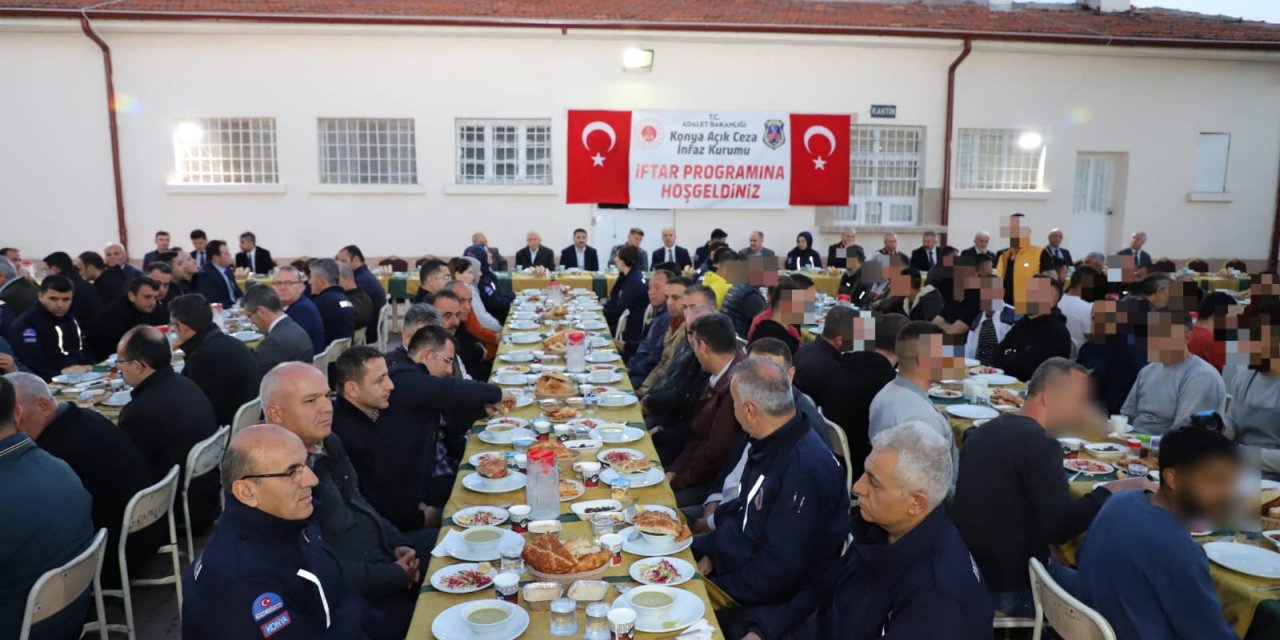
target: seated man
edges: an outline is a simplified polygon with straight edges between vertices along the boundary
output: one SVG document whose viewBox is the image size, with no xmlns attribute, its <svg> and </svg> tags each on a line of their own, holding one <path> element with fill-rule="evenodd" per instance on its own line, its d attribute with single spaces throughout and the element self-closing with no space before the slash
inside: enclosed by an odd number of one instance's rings
<svg viewBox="0 0 1280 640">
<path fill-rule="evenodd" d="M 256 397 L 260 375 L 252 353 L 241 341 L 224 333 L 214 322 L 209 304 L 201 294 L 191 294 L 175 299 L 169 306 L 171 323 L 177 336 L 176 346 L 185 352 L 185 365 L 181 374 L 196 384 L 212 404 L 218 425 L 231 424 L 238 409 L 245 403 Z"/>
<path fill-rule="evenodd" d="M 104 268 L 94 277 L 94 286 L 99 291 L 103 303 L 107 304 L 124 295 L 129 281 L 141 275 L 141 271 L 129 263 L 127 250 L 121 243 L 111 243 L 106 246 L 104 252 Z"/>
<path fill-rule="evenodd" d="M 265 285 L 257 285 L 247 289 L 241 307 L 252 324 L 264 337 L 252 353 L 260 375 L 264 375 L 278 364 L 293 361 L 311 363 L 314 355 L 312 343 L 306 331 L 284 312 L 281 302 L 275 290 Z"/>
<path fill-rule="evenodd" d="M 425 561 L 438 534 L 438 530 L 424 530 L 405 534 L 378 514 L 360 492 L 358 478 L 340 438 L 331 432 L 333 409 L 328 397 L 328 381 L 313 365 L 300 363 L 283 363 L 264 376 L 260 395 L 266 419 L 291 431 L 301 439 L 309 454 L 311 466 L 319 482 L 312 490 L 315 513 L 311 516 L 338 559 L 344 581 L 355 588 L 365 600 L 383 615 L 378 628 L 369 634 L 375 638 L 404 638 L 418 595 Z"/>
<path fill-rule="evenodd" d="M 419 268 L 419 290 L 411 301 L 417 303 L 424 302 L 429 297 L 442 290 L 450 282 L 451 274 L 448 262 L 437 258 L 428 258 L 423 261 Z"/>
<path fill-rule="evenodd" d="M 731 396 L 736 417 L 749 438 L 750 452 L 741 475 L 740 492 L 714 511 L 719 525 L 709 534 L 695 539 L 693 550 L 699 558 L 698 571 L 749 611 L 754 606 L 780 604 L 838 556 L 848 532 L 849 495 L 842 485 L 843 474 L 823 439 L 810 427 L 804 414 L 796 412 L 794 393 L 788 374 L 770 359 L 754 358 L 742 362 L 732 370 Z"/>
<path fill-rule="evenodd" d="M 933 285 L 925 283 L 922 272 L 913 268 L 907 268 L 900 272 L 901 278 L 894 278 L 890 287 L 895 291 L 895 295 L 901 295 L 901 312 L 913 321 L 923 321 L 932 322 L 943 310 L 946 301 Z M 906 284 L 905 289 L 899 284 Z"/>
<path fill-rule="evenodd" d="M 993 613 L 986 587 L 964 543 L 941 506 L 952 483 L 949 442 L 926 423 L 908 422 L 876 434 L 865 472 L 853 486 L 859 504 L 853 527 L 854 543 L 842 557 L 813 578 L 810 585 L 782 604 L 748 610 L 741 624 L 749 632 L 744 640 L 784 638 L 816 611 L 819 629 L 816 637 L 861 640 L 884 638 L 919 640 L 991 640 Z"/>
<path fill-rule="evenodd" d="M 350 265 L 340 262 L 335 262 L 338 269 L 338 283 L 343 293 L 350 302 L 355 312 L 354 331 L 353 338 L 367 336 L 368 327 L 377 325 L 377 311 L 374 306 L 374 302 L 367 292 L 360 288 L 355 280 L 354 273 Z"/>
<path fill-rule="evenodd" d="M 0 532 L 0 565 L 5 579 L 0 582 L 0 638 L 18 638 L 30 589 L 41 575 L 70 561 L 88 548 L 94 537 L 91 509 L 92 498 L 69 466 L 38 446 L 36 442 L 16 428 L 16 395 L 14 386 L 9 380 L 0 378 L 0 453 L 0 486 L 16 489 L 0 492 L 0 513 L 6 514 Z M 90 590 L 64 610 L 35 625 L 31 636 L 32 640 L 59 640 L 78 637 L 91 603 Z"/>
<path fill-rule="evenodd" d="M 498 334 L 484 329 L 473 320 L 473 295 L 471 287 L 463 282 L 453 280 L 445 291 L 451 294 L 457 305 L 457 325 L 454 335 L 465 369 L 470 377 L 477 380 L 488 380 L 493 367 L 493 360 L 499 340 Z M 437 295 L 436 300 L 440 299 L 443 295 Z"/>
<path fill-rule="evenodd" d="M 1138 433 L 1160 435 L 1178 426 L 1190 424 L 1190 415 L 1203 410 L 1221 410 L 1226 396 L 1224 379 L 1209 363 L 1190 353 L 1187 346 L 1192 324 L 1189 314 L 1178 312 L 1155 312 L 1148 315 L 1147 347 L 1149 364 L 1142 368 L 1121 410 Z"/>
<path fill-rule="evenodd" d="M 152 278 L 145 276 L 139 276 L 132 279 L 126 286 L 126 294 L 105 305 L 89 328 L 88 341 L 96 361 L 102 361 L 115 352 L 115 348 L 121 337 L 130 329 L 139 325 L 151 325 L 160 324 L 154 316 L 160 296 L 160 284 Z M 166 318 L 161 322 L 168 322 Z"/>
<path fill-rule="evenodd" d="M 337 340 L 352 338 L 355 330 L 357 312 L 354 306 L 343 291 L 339 281 L 338 264 L 334 259 L 313 259 L 310 264 L 310 275 L 309 284 L 312 301 L 319 312 L 324 330 L 324 340 L 326 346 Z"/>
<path fill-rule="evenodd" d="M 743 357 L 738 351 L 732 323 L 726 315 L 714 314 L 697 319 L 690 328 L 692 350 L 704 373 L 711 376 L 695 402 L 695 411 L 691 421 L 692 436 L 674 462 L 668 467 L 667 478 L 680 506 L 699 504 L 709 493 L 717 472 L 728 460 L 734 437 L 739 431 L 729 387 L 732 369 Z"/>
<path fill-rule="evenodd" d="M 932 426 L 939 435 L 952 444 L 953 479 L 958 456 L 950 423 L 939 411 L 927 395 L 927 390 L 937 381 L 944 379 L 960 379 L 965 375 L 962 369 L 957 369 L 952 362 L 959 359 L 944 357 L 943 330 L 929 322 L 915 321 L 905 325 L 898 335 L 895 348 L 898 366 L 898 376 L 878 392 L 870 405 L 869 422 L 869 435 L 873 440 L 878 433 L 908 421 L 918 421 Z"/>
<path fill-rule="evenodd" d="M 665 303 L 671 322 L 662 338 L 661 353 L 656 364 L 639 384 L 632 384 L 642 398 L 665 373 L 681 343 L 687 344 L 685 326 L 685 309 L 694 304 L 710 304 L 710 310 L 714 311 L 715 294 L 708 287 L 693 284 L 689 278 L 681 276 L 669 280 L 665 289 Z M 697 300 L 690 305 L 689 300 Z"/>
<path fill-rule="evenodd" d="M 724 293 L 720 295 L 721 303 L 718 308 L 732 321 L 737 336 L 746 339 L 753 319 L 769 308 L 769 302 L 760 291 L 760 285 L 749 283 L 748 263 L 742 258 L 731 252 L 717 252 L 718 264 L 718 272 L 730 285 Z M 764 263 L 764 258 L 758 258 L 759 262 Z"/>
<path fill-rule="evenodd" d="M 323 352 L 327 346 L 325 340 L 324 325 L 317 308 L 310 298 L 304 295 L 307 284 L 307 276 L 291 266 L 282 266 L 272 275 L 272 286 L 275 290 L 287 315 L 306 331 L 311 341 L 314 355 Z"/>
<path fill-rule="evenodd" d="M 1043 275 L 1037 275 L 1029 279 L 1026 285 L 1024 306 L 1026 314 L 1012 326 L 996 350 L 994 366 L 1004 369 L 1006 373 L 1024 381 L 1028 380 L 1040 364 L 1052 357 L 1070 358 L 1072 349 L 1071 336 L 1066 324 L 1066 319 L 1058 309 L 1057 304 L 1062 295 L 1062 285 L 1058 281 Z"/>
<path fill-rule="evenodd" d="M 222 484 L 227 488 L 226 509 L 202 553 L 195 560 L 183 579 L 182 635 L 189 640 L 219 640 L 239 638 L 366 640 L 376 628 L 366 602 L 343 580 L 342 569 L 334 553 L 310 519 L 314 509 L 312 492 L 319 480 L 307 466 L 308 452 L 298 437 L 280 426 L 264 424 L 246 428 L 232 439 L 221 463 Z"/>
<path fill-rule="evenodd" d="M 625 347 L 622 349 L 633 387 L 638 387 L 658 363 L 663 349 L 663 339 L 667 333 L 672 321 L 672 315 L 666 304 L 666 285 L 677 276 L 668 270 L 658 270 L 653 273 L 648 283 L 649 321 L 644 325 L 641 339 L 636 345 L 630 345 L 631 353 L 627 355 Z"/>
<path fill-rule="evenodd" d="M 643 396 L 643 406 L 646 422 L 650 427 L 650 433 L 662 464 L 669 467 L 681 453 L 693 434 L 690 423 L 698 408 L 698 401 L 709 377 L 703 370 L 694 352 L 686 330 L 699 318 L 716 313 L 712 304 L 702 303 L 686 307 L 684 321 L 681 329 L 684 335 L 676 348 L 662 377 L 654 381 Z"/>
<path fill-rule="evenodd" d="M 213 406 L 195 382 L 174 372 L 170 365 L 171 353 L 167 339 L 155 327 L 144 326 L 129 330 L 117 345 L 118 365 L 125 382 L 133 388 L 130 402 L 122 409 L 119 419 L 120 430 L 127 434 L 141 453 L 153 482 L 160 480 L 175 464 L 185 469 L 187 455 L 195 444 L 214 434 L 220 423 L 216 420 Z M 189 498 L 192 510 L 193 528 L 201 531 L 217 516 L 219 508 L 217 479 L 212 473 L 193 480 Z"/>
<path fill-rule="evenodd" d="M 246 231 L 239 236 L 239 244 L 240 250 L 235 257 L 235 268 L 240 269 L 245 269 L 254 274 L 261 275 L 269 274 L 276 265 L 270 251 L 262 247 L 256 245 L 256 235 L 252 232 Z"/>
<path fill-rule="evenodd" d="M 795 383 L 796 387 L 808 395 L 821 407 L 824 403 L 827 384 L 840 364 L 841 354 L 852 349 L 854 345 L 853 324 L 857 312 L 850 307 L 837 305 L 831 308 L 826 314 L 822 334 L 799 348 L 794 354 L 797 372 Z"/>
<path fill-rule="evenodd" d="M 1109 496 L 1123 488 L 1140 489 L 1147 481 L 1141 477 L 1103 483 L 1079 500 L 1074 500 L 1061 467 L 1062 449 L 1057 437 L 1070 434 L 1063 430 L 1082 423 L 1090 412 L 1088 371 L 1065 358 L 1052 358 L 1041 365 L 1028 383 L 1026 400 L 1019 414 L 1003 414 L 970 434 L 961 452 L 956 491 L 951 514 L 991 591 L 995 609 L 1015 617 L 1031 617 L 1034 613 L 1027 564 L 1030 557 L 1046 563 L 1050 544 L 1063 544 L 1084 532 Z"/>
<path fill-rule="evenodd" d="M 16 426 L 43 449 L 69 465 L 93 499 L 92 517 L 94 529 L 108 529 L 108 549 L 118 549 L 123 513 L 128 502 L 137 492 L 148 487 L 155 481 L 142 455 L 129 436 L 98 412 L 81 408 L 70 402 L 59 404 L 43 380 L 31 373 L 10 373 L 5 376 L 15 387 L 17 394 Z M 136 577 L 164 540 L 164 526 L 153 526 L 129 535 L 127 555 L 130 575 Z M 117 553 L 104 553 L 101 577 L 103 586 L 118 588 L 121 580 Z"/>
<path fill-rule="evenodd" d="M 600 271 L 597 250 L 587 244 L 587 230 L 579 228 L 573 231 L 573 244 L 563 249 L 560 254 L 559 267 L 566 269 L 579 269 L 585 271 Z"/>
<path fill-rule="evenodd" d="M 84 367 L 95 362 L 78 322 L 70 311 L 73 299 L 73 283 L 63 276 L 47 276 L 41 283 L 37 299 L 39 303 L 14 319 L 10 326 L 9 341 L 19 359 L 35 373 L 47 381 L 69 367 Z"/>
<path fill-rule="evenodd" d="M 236 281 L 232 257 L 225 242 L 221 240 L 214 240 L 207 243 L 205 251 L 207 261 L 199 273 L 196 283 L 199 292 L 211 303 L 219 303 L 226 309 L 234 305 L 243 295 Z M 103 302 L 110 302 L 113 298 L 103 293 Z"/>
<path fill-rule="evenodd" d="M 372 324 L 366 328 L 366 342 L 371 344 L 377 342 L 377 320 L 383 307 L 387 304 L 387 291 L 382 285 L 379 277 L 372 272 L 365 261 L 364 254 L 358 246 L 353 244 L 346 246 L 339 250 L 336 259 L 341 263 L 350 266 L 353 271 L 353 280 L 356 286 L 367 295 L 372 305 Z M 349 298 L 353 296 L 348 292 Z"/>
<path fill-rule="evenodd" d="M 980 310 L 967 334 L 964 353 L 966 358 L 978 360 L 983 365 L 994 366 L 999 347 L 1016 320 L 1012 308 L 1007 306 L 1003 299 L 1003 291 L 1001 281 L 993 275 L 977 276 L 979 282 Z"/>
<path fill-rule="evenodd" d="M 385 353 L 388 367 L 393 366 L 398 363 L 410 362 L 407 349 L 415 333 L 423 327 L 428 325 L 441 326 L 442 322 L 439 312 L 432 305 L 424 303 L 416 303 L 409 306 L 405 313 L 401 323 L 402 328 L 400 345 Z"/>
<path fill-rule="evenodd" d="M 1223 434 L 1204 427 L 1182 427 L 1163 436 L 1158 460 L 1161 480 L 1157 492 L 1125 492 L 1107 501 L 1089 528 L 1078 556 L 1078 568 L 1073 570 L 1056 565 L 1049 567 L 1054 578 L 1074 595 L 1101 614 L 1110 623 L 1118 640 L 1150 639 L 1227 640 L 1239 637 L 1225 619 L 1203 548 L 1187 532 L 1199 521 L 1221 522 L 1231 512 L 1240 468 L 1238 449 Z"/>
</svg>

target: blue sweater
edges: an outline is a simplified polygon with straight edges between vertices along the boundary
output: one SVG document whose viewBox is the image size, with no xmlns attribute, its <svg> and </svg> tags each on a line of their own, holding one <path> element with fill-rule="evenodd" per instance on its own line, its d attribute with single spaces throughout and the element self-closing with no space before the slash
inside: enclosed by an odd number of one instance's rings
<svg viewBox="0 0 1280 640">
<path fill-rule="evenodd" d="M 1152 504 L 1147 493 L 1127 490 L 1115 495 L 1105 503 L 1090 527 L 1078 558 L 1078 571 L 1053 565 L 1051 571 L 1055 579 L 1083 602 L 1096 610 L 1110 622 L 1118 640 L 1224 640 L 1238 637 L 1222 616 L 1222 608 L 1210 576 L 1208 560 L 1203 550 L 1189 535 L 1185 526 L 1169 511 Z"/>
<path fill-rule="evenodd" d="M 320 313 L 314 302 L 304 295 L 285 309 L 285 313 L 306 331 L 312 343 L 313 349 L 315 354 L 321 353 L 328 346 L 325 341 L 324 326 Z"/>
</svg>

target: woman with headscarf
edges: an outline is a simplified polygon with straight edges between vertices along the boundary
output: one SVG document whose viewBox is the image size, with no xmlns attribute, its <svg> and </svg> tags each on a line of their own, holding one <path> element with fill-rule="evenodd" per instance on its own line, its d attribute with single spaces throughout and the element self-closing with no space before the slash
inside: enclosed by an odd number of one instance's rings
<svg viewBox="0 0 1280 640">
<path fill-rule="evenodd" d="M 639 342 L 643 332 L 643 317 L 648 303 L 648 287 L 644 280 L 644 274 L 639 266 L 641 251 L 632 245 L 625 245 L 618 251 L 614 261 L 620 274 L 604 307 L 603 312 L 612 334 L 624 344 Z M 629 310 L 629 318 L 623 334 L 619 335 L 617 328 L 620 317 Z"/>
<path fill-rule="evenodd" d="M 821 255 L 812 248 L 813 243 L 812 234 L 807 231 L 801 231 L 796 238 L 796 247 L 789 251 L 786 258 L 786 269 L 795 271 L 805 268 L 819 268 L 823 267 Z"/>
<path fill-rule="evenodd" d="M 475 279 L 474 286 L 479 293 L 479 300 L 486 311 L 500 323 L 504 323 L 514 298 L 514 294 L 504 294 L 500 289 L 496 277 L 490 268 L 489 262 L 492 257 L 483 245 L 473 245 L 464 250 L 464 256 L 474 259 L 479 263 L 479 270 Z"/>
</svg>

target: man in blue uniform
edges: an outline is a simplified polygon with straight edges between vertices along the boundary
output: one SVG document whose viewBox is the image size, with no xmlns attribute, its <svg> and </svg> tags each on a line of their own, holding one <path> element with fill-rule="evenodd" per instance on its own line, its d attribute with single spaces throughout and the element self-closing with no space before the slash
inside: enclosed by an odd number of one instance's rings
<svg viewBox="0 0 1280 640">
<path fill-rule="evenodd" d="M 336 259 L 351 266 L 357 288 L 368 294 L 373 303 L 373 314 L 374 320 L 366 329 L 366 342 L 371 345 L 377 341 L 377 319 L 382 309 L 387 304 L 387 293 L 378 277 L 368 267 L 361 249 L 355 245 L 347 245 L 338 252 Z"/>
<path fill-rule="evenodd" d="M 20 361 L 24 363 L 35 373 L 47 381 L 67 367 L 92 364 L 95 360 L 88 350 L 79 324 L 70 312 L 74 289 L 72 282 L 64 276 L 48 276 L 42 282 L 38 296 L 38 304 L 17 317 L 10 326 L 9 339 Z"/>
<path fill-rule="evenodd" d="M 368 639 L 364 626 L 374 615 L 360 596 L 344 582 L 337 557 L 308 519 L 313 511 L 311 490 L 319 481 L 307 465 L 307 451 L 298 436 L 276 425 L 257 425 L 240 432 L 231 442 L 221 462 L 222 483 L 229 493 L 225 509 L 206 547 L 184 578 L 183 636 L 189 640 L 263 639 Z"/>
<path fill-rule="evenodd" d="M 314 353 L 318 354 L 326 348 L 327 344 L 324 340 L 324 327 L 318 310 L 313 302 L 307 295 L 307 275 L 289 264 L 278 268 L 272 277 L 271 285 L 276 292 L 287 315 L 306 331 L 312 343 Z"/>
<path fill-rule="evenodd" d="M 339 281 L 338 264 L 334 259 L 313 259 L 310 264 L 310 278 L 309 283 L 312 299 L 319 312 L 324 330 L 324 341 L 326 346 L 336 340 L 352 338 L 356 324 L 356 309 L 344 292 Z"/>
</svg>

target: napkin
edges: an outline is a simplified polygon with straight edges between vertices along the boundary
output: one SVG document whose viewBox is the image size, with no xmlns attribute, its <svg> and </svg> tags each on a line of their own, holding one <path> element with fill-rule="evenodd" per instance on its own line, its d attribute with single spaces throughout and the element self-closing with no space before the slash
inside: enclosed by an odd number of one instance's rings
<svg viewBox="0 0 1280 640">
<path fill-rule="evenodd" d="M 714 628 L 710 625 L 706 619 L 702 619 L 689 627 L 675 638 L 678 640 L 710 640 L 714 633 Z"/>
<path fill-rule="evenodd" d="M 460 543 L 462 539 L 462 533 L 455 529 L 449 529 L 445 536 L 436 544 L 430 553 L 435 557 L 451 557 L 449 550 L 453 548 L 455 543 Z"/>
</svg>

